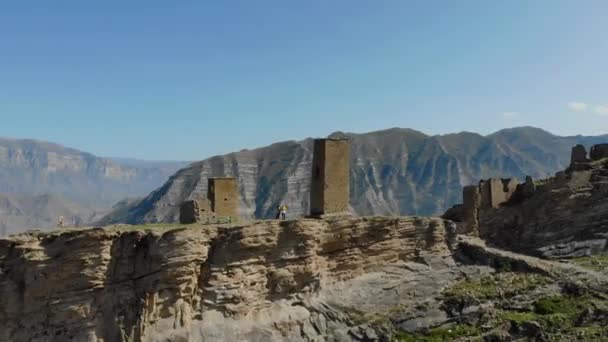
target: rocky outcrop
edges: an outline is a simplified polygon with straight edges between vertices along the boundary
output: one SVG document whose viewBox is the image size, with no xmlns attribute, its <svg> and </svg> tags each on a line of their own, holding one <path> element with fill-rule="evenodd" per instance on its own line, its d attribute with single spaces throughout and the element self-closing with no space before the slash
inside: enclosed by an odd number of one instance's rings
<svg viewBox="0 0 608 342">
<path fill-rule="evenodd" d="M 363 215 L 431 215 L 441 213 L 453 204 L 461 201 L 462 186 L 491 177 L 509 177 L 522 180 L 527 174 L 536 178 L 546 177 L 568 166 L 571 146 L 578 143 L 588 146 L 598 141 L 606 141 L 607 137 L 557 137 L 539 129 L 525 127 L 505 130 L 486 136 L 466 132 L 432 137 L 410 129 L 392 129 L 364 134 L 349 134 L 351 141 L 350 205 L 356 214 Z M 127 208 L 119 208 L 102 220 L 100 224 L 123 222 L 134 223 L 178 222 L 180 205 L 185 201 L 205 197 L 208 177 L 230 176 L 239 178 L 240 213 L 247 218 L 274 218 L 276 206 L 282 203 L 288 204 L 290 217 L 300 217 L 309 213 L 309 208 L 312 150 L 312 139 L 297 142 L 293 141 L 274 144 L 260 149 L 242 151 L 197 162 L 175 174 L 160 188 L 141 201 Z"/>
<path fill-rule="evenodd" d="M 287 340 L 300 341 L 327 340 L 377 339 L 381 336 L 390 336 L 390 328 L 356 321 L 357 315 L 382 314 L 413 307 L 439 291 L 447 284 L 460 276 L 451 257 L 451 223 L 438 219 L 415 217 L 376 217 L 358 218 L 337 217 L 325 220 L 265 221 L 239 226 L 190 226 L 170 229 L 121 226 L 113 228 L 17 235 L 0 241 L 0 341 L 254 341 Z"/>
<path fill-rule="evenodd" d="M 182 227 L 144 226 L 117 226 L 104 229 L 72 230 L 17 235 L 0 241 L 0 341 L 33 341 L 37 342 L 82 341 L 91 342 L 190 341 L 388 341 L 395 339 L 418 341 L 430 336 L 436 340 L 455 340 L 484 339 L 506 341 L 522 338 L 569 340 L 585 332 L 600 339 L 608 334 L 608 329 L 596 327 L 608 321 L 602 309 L 606 303 L 608 278 L 603 274 L 574 265 L 545 260 L 488 247 L 478 238 L 454 235 L 454 223 L 436 218 L 412 217 L 334 217 L 322 220 L 262 221 L 237 226 L 191 225 Z"/>
<path fill-rule="evenodd" d="M 608 158 L 598 159 L 598 152 L 589 160 L 581 147 L 574 147 L 572 165 L 563 172 L 558 172 L 555 177 L 536 182 L 529 178 L 523 183 L 518 185 L 516 191 L 498 206 L 483 206 L 483 199 L 480 205 L 468 196 L 469 188 L 464 189 L 465 200 L 461 213 L 447 212 L 451 219 L 462 222 L 460 231 L 470 232 L 497 246 L 524 253 L 553 258 L 582 256 L 607 252 L 608 224 Z M 594 151 L 601 151 L 601 147 L 593 147 Z"/>
</svg>

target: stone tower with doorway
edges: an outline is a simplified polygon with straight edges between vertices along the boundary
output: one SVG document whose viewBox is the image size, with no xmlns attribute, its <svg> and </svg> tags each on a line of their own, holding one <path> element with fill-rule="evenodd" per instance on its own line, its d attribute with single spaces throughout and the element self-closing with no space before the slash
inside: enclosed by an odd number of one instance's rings
<svg viewBox="0 0 608 342">
<path fill-rule="evenodd" d="M 236 178 L 226 177 L 219 178 L 208 178 L 208 199 L 211 205 L 211 209 L 217 216 L 228 217 L 238 217 L 238 209 L 239 205 L 238 194 L 238 184 Z"/>
</svg>

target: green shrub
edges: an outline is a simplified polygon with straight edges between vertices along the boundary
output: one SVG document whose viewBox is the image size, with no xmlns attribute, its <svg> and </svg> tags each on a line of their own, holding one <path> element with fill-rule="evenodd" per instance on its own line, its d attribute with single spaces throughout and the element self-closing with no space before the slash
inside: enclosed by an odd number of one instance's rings
<svg viewBox="0 0 608 342">
<path fill-rule="evenodd" d="M 444 298 L 465 302 L 481 301 L 490 299 L 508 298 L 518 294 L 532 290 L 548 283 L 548 278 L 537 274 L 523 273 L 501 273 L 484 277 L 478 280 L 467 280 L 459 282 L 444 291 Z"/>
</svg>

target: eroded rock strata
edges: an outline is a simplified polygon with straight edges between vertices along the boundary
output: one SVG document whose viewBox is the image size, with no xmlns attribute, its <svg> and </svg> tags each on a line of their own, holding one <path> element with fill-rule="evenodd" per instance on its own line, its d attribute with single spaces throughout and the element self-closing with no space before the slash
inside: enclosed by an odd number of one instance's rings
<svg viewBox="0 0 608 342">
<path fill-rule="evenodd" d="M 412 298 L 423 298 L 440 288 L 440 284 L 458 275 L 448 267 L 452 262 L 445 222 L 440 219 L 371 217 L 367 218 L 336 218 L 329 220 L 267 221 L 236 227 L 201 226 L 171 229 L 158 228 L 145 230 L 136 227 L 74 231 L 51 234 L 19 235 L 0 241 L 0 341 L 147 341 L 314 340 L 324 336 L 339 338 L 351 336 L 350 312 L 385 312 L 399 305 L 414 305 Z M 418 287 L 420 282 L 433 286 Z M 372 329 L 365 334 L 378 334 Z"/>
<path fill-rule="evenodd" d="M 488 248 L 479 238 L 456 236 L 453 222 L 435 218 L 411 217 L 336 217 L 320 220 L 260 221 L 238 226 L 117 226 L 106 229 L 72 230 L 17 235 L 0 241 L 0 341 L 113 341 L 374 341 L 467 340 L 473 337 L 503 342 L 518 339 L 572 338 L 582 334 L 596 338 L 608 336 L 603 319 L 608 281 L 605 274 L 570 265 Z M 561 305 L 546 311 L 542 305 L 555 302 Z"/>
</svg>

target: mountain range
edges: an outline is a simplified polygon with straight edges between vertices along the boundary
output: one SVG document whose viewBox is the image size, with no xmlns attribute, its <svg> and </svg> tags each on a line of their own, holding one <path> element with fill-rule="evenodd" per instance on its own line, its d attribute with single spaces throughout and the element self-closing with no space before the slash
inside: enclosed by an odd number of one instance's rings
<svg viewBox="0 0 608 342">
<path fill-rule="evenodd" d="M 126 198 L 144 196 L 165 181 L 174 172 L 189 163 L 183 162 L 151 162 L 128 159 L 103 158 L 84 152 L 52 143 L 27 139 L 12 139 L 0 138 L 0 235 L 35 228 L 50 228 L 56 226 L 59 216 L 63 216 L 67 224 L 87 224 L 108 212 L 114 204 Z"/>
<path fill-rule="evenodd" d="M 396 215 L 437 215 L 461 200 L 462 187 L 490 177 L 514 177 L 521 180 L 528 175 L 537 178 L 545 178 L 566 167 L 569 162 L 571 147 L 576 144 L 591 145 L 608 141 L 608 136 L 557 136 L 538 128 L 520 127 L 500 131 L 485 136 L 467 132 L 430 136 L 416 130 L 396 128 L 362 134 L 348 134 L 351 139 L 351 205 L 354 212 L 361 215 L 385 214 Z M 205 197 L 208 177 L 223 176 L 238 177 L 241 215 L 245 217 L 271 218 L 278 203 L 287 203 L 290 217 L 300 217 L 308 212 L 313 139 L 300 141 L 288 141 L 253 150 L 247 150 L 214 157 L 194 163 L 171 176 L 166 183 L 143 199 L 123 203 L 99 221 L 101 225 L 121 222 L 140 223 L 177 222 L 179 213 L 179 205 L 185 200 Z"/>
<path fill-rule="evenodd" d="M 274 216 L 275 207 L 282 202 L 287 203 L 290 217 L 304 216 L 308 211 L 313 138 L 300 141 L 287 141 L 252 150 L 244 150 L 192 163 L 180 162 L 144 161 L 122 158 L 105 158 L 52 143 L 33 140 L 0 139 L 0 235 L 36 228 L 47 229 L 54 227 L 61 215 L 67 225 L 176 222 L 182 200 L 205 197 L 208 176 L 236 176 L 239 180 L 241 215 L 248 218 L 268 218 Z M 485 136 L 468 132 L 432 136 L 410 129 L 395 128 L 362 134 L 348 134 L 351 139 L 351 209 L 358 214 L 432 215 L 441 213 L 460 200 L 462 187 L 487 177 L 544 178 L 568 165 L 571 147 L 576 144 L 591 145 L 608 141 L 608 136 L 557 136 L 538 128 L 520 127 L 500 131 Z"/>
</svg>

